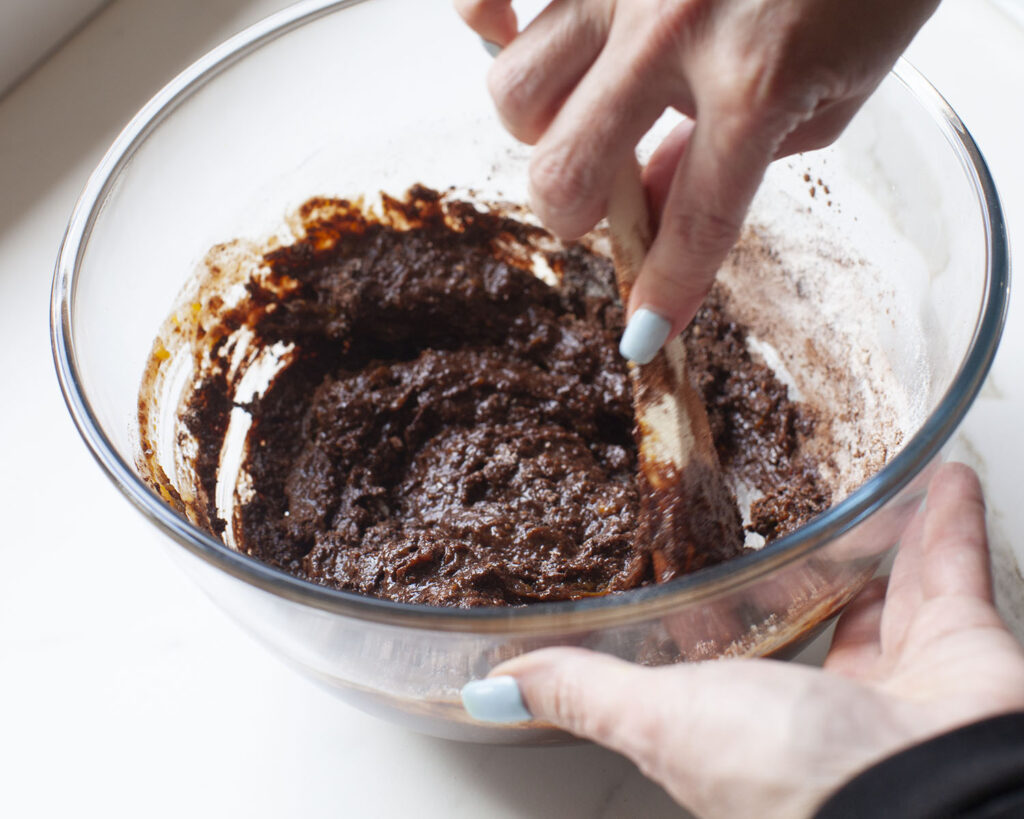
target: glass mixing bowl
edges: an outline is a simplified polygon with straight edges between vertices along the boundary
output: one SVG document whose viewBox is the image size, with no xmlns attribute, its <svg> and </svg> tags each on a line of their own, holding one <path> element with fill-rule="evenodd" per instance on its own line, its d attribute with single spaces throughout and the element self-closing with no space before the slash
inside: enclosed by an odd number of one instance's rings
<svg viewBox="0 0 1024 819">
<path fill-rule="evenodd" d="M 558 736 L 542 725 L 495 727 L 472 722 L 459 705 L 459 689 L 504 659 L 541 646 L 570 643 L 649 663 L 732 655 L 784 654 L 814 633 L 856 593 L 896 542 L 944 448 L 978 392 L 997 347 L 1007 302 L 1008 266 L 1005 229 L 994 185 L 977 147 L 953 111 L 911 67 L 900 63 L 834 147 L 774 164 L 750 217 L 792 239 L 828 237 L 829 254 L 800 262 L 820 285 L 848 275 L 834 249 L 874 271 L 859 280 L 875 320 L 861 323 L 915 412 L 901 443 L 882 467 L 826 512 L 760 551 L 669 583 L 600 598 L 505 609 L 440 609 L 371 599 L 306 583 L 237 553 L 177 515 L 141 478 L 136 467 L 138 388 L 153 339 L 182 286 L 213 244 L 238 237 L 262 238 L 280 229 L 284 215 L 310 196 L 402 191 L 417 180 L 441 189 L 454 185 L 491 197 L 525 202 L 527 152 L 500 129 L 485 90 L 486 54 L 445 1 L 301 2 L 221 45 L 174 80 L 131 121 L 91 177 L 72 216 L 56 269 L 52 301 L 52 340 L 58 375 L 74 421 L 102 467 L 212 598 L 274 652 L 359 706 L 435 735 L 476 741 L 537 742 Z M 830 304 L 838 320 L 854 301 L 841 286 Z"/>
</svg>

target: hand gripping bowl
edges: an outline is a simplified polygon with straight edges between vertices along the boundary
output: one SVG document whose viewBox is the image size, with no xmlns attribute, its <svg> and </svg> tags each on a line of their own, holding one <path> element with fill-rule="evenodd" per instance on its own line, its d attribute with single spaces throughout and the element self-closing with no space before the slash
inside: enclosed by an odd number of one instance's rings
<svg viewBox="0 0 1024 819">
<path fill-rule="evenodd" d="M 674 581 L 604 597 L 519 608 L 443 609 L 367 598 L 304 582 L 238 553 L 176 514 L 141 477 L 136 464 L 138 388 L 153 339 L 181 289 L 211 247 L 228 239 L 274 235 L 289 211 L 314 194 L 341 196 L 403 191 L 414 182 L 473 191 L 482 198 L 524 202 L 527 153 L 499 128 L 482 81 L 490 59 L 444 4 L 405 0 L 296 4 L 226 42 L 174 79 L 127 126 L 90 179 L 72 217 L 58 261 L 52 297 L 52 338 L 57 370 L 68 406 L 85 441 L 107 474 L 153 525 L 206 592 L 258 639 L 302 671 L 361 707 L 437 736 L 512 744 L 558 738 L 542 726 L 492 727 L 473 722 L 459 706 L 459 689 L 504 659 L 541 646 L 570 643 L 648 663 L 790 651 L 842 608 L 871 575 L 920 501 L 929 475 L 980 388 L 996 349 L 1007 303 L 1008 266 L 1005 230 L 993 182 L 974 142 L 953 111 L 913 69 L 901 62 L 834 147 L 774 164 L 752 210 L 751 225 L 780 239 L 776 254 L 791 275 L 791 296 L 832 327 L 851 317 L 846 390 L 831 393 L 837 416 L 862 427 L 860 442 L 841 455 L 853 464 L 871 462 L 872 428 L 901 413 L 898 442 L 827 511 L 758 551 Z M 820 337 L 795 331 L 788 346 L 763 328 L 799 386 Z M 872 407 L 867 373 L 882 368 L 899 400 Z M 775 297 L 742 279 L 753 325 Z"/>
</svg>

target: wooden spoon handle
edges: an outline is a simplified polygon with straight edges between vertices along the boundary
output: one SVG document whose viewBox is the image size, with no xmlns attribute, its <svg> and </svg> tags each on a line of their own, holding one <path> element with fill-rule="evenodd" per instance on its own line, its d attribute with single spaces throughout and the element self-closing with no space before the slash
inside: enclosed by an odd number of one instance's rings
<svg viewBox="0 0 1024 819">
<path fill-rule="evenodd" d="M 628 302 L 629 294 L 653 240 L 649 213 L 640 164 L 633 156 L 620 167 L 614 179 L 608 203 L 608 219 L 613 247 L 616 277 L 624 305 Z"/>
<path fill-rule="evenodd" d="M 705 408 L 692 385 L 687 371 L 685 352 L 681 339 L 677 337 L 669 341 L 650 364 L 631 367 L 637 416 L 641 434 L 640 446 L 644 469 L 653 486 L 658 486 L 668 479 L 664 467 L 668 465 L 681 472 L 694 456 L 717 470 L 718 464 Z M 622 165 L 614 180 L 608 204 L 608 217 L 617 281 L 623 303 L 628 304 L 630 293 L 652 241 L 651 224 L 639 164 L 634 157 Z"/>
<path fill-rule="evenodd" d="M 722 474 L 704 406 L 687 373 L 685 349 L 679 336 L 669 341 L 650 363 L 642 365 L 629 364 L 638 431 L 639 467 L 650 489 L 642 497 L 642 512 L 637 534 L 640 544 L 649 552 L 655 579 L 660 583 L 735 554 L 741 548 L 743 533 L 735 499 Z M 618 170 L 608 204 L 608 218 L 618 286 L 624 304 L 628 304 L 630 293 L 653 238 L 639 163 L 633 158 Z"/>
</svg>

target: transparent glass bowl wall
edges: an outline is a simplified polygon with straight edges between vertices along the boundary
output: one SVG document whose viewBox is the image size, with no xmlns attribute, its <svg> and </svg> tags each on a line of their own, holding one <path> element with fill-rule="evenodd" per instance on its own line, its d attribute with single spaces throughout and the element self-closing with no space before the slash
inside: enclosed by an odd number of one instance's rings
<svg viewBox="0 0 1024 819">
<path fill-rule="evenodd" d="M 541 741 L 554 735 L 540 727 L 493 728 L 471 722 L 458 706 L 458 690 L 503 659 L 542 645 L 571 643 L 650 663 L 731 653 L 762 654 L 791 648 L 842 606 L 870 575 L 918 503 L 932 466 L 976 394 L 996 348 L 1005 308 L 1008 273 L 1004 231 L 997 198 L 981 157 L 957 118 L 912 68 L 899 66 L 835 147 L 773 166 L 754 211 L 769 222 L 786 208 L 792 231 L 827 231 L 886 275 L 881 285 L 915 306 L 916 348 L 901 325 L 879 321 L 878 337 L 898 376 L 924 404 L 925 421 L 884 470 L 825 515 L 759 553 L 666 585 L 597 600 L 505 610 L 441 610 L 375 601 L 302 583 L 238 554 L 176 516 L 138 478 L 134 466 L 136 395 L 150 343 L 184 282 L 211 246 L 236 237 L 262 238 L 280 229 L 284 215 L 310 196 L 402 191 L 411 183 L 472 188 L 486 197 L 525 201 L 526 152 L 499 128 L 482 81 L 490 59 L 444 4 L 424 4 L 419 0 L 375 0 L 359 3 L 303 3 L 269 19 L 210 53 L 169 85 L 128 126 L 90 180 L 70 224 L 55 278 L 52 321 L 55 358 L 65 397 L 85 440 L 111 478 L 164 535 L 162 539 L 215 600 L 276 653 L 361 706 L 445 737 L 498 742 Z M 820 191 L 811 199 L 805 175 L 829 182 L 832 207 Z"/>
</svg>

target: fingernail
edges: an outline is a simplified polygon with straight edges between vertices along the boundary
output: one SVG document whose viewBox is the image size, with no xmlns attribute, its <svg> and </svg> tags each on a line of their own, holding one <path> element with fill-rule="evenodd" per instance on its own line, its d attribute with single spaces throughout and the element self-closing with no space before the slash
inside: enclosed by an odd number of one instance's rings
<svg viewBox="0 0 1024 819">
<path fill-rule="evenodd" d="M 672 325 L 670 321 L 645 307 L 641 307 L 635 311 L 629 321 L 621 339 L 619 349 L 622 357 L 639 364 L 647 364 L 652 360 L 668 338 Z"/>
<path fill-rule="evenodd" d="M 524 705 L 516 678 L 509 676 L 499 676 L 467 683 L 462 689 L 461 696 L 465 709 L 474 719 L 485 722 L 502 723 L 513 723 L 531 720 L 531 715 Z"/>
<path fill-rule="evenodd" d="M 502 46 L 493 42 L 482 38 L 481 41 L 484 48 L 491 57 L 496 57 L 502 52 Z"/>
</svg>

